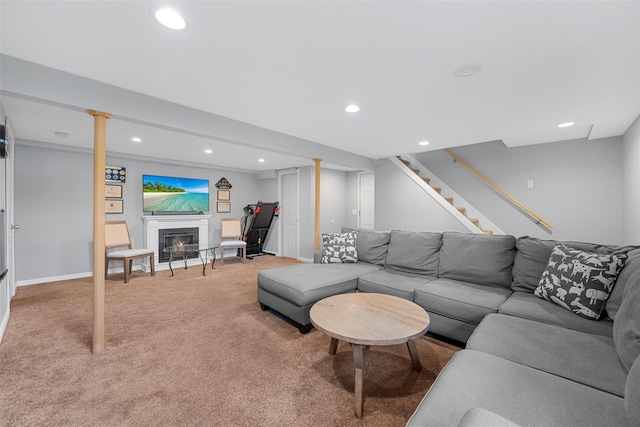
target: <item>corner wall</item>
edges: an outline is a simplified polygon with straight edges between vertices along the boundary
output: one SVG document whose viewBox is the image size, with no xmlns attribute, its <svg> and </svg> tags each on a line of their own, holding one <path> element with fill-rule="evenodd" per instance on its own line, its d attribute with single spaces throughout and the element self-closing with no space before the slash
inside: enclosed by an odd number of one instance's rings
<svg viewBox="0 0 640 427">
<path fill-rule="evenodd" d="M 622 201 L 623 207 L 622 212 L 623 244 L 640 244 L 640 115 L 626 132 L 623 136 L 623 197 Z"/>
</svg>

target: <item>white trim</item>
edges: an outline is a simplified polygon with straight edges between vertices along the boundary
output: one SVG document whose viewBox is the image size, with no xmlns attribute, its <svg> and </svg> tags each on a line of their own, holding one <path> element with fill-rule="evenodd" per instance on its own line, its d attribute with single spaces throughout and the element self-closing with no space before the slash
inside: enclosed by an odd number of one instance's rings
<svg viewBox="0 0 640 427">
<path fill-rule="evenodd" d="M 0 324 L 0 343 L 1 343 L 9 320 L 10 310 L 6 310 L 1 323 Z"/>
<path fill-rule="evenodd" d="M 83 273 L 78 273 L 66 275 L 47 277 L 17 281 L 16 285 L 19 287 L 22 286 L 26 286 L 44 283 L 61 281 L 81 278 L 92 277 L 94 272 L 85 272 Z"/>
</svg>

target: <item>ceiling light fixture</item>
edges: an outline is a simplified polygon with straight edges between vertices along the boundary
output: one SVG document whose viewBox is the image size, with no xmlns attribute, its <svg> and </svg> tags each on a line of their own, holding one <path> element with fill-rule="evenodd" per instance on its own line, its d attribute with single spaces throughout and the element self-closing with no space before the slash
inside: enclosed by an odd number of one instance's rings
<svg viewBox="0 0 640 427">
<path fill-rule="evenodd" d="M 561 128 L 570 127 L 575 125 L 575 122 L 566 122 L 564 123 L 558 124 L 557 127 Z"/>
<path fill-rule="evenodd" d="M 175 30 L 181 30 L 185 28 L 186 24 L 183 18 L 175 11 L 171 9 L 166 8 L 157 10 L 155 13 L 155 18 L 163 25 L 168 28 Z"/>
<path fill-rule="evenodd" d="M 61 131 L 56 131 L 55 130 L 54 135 L 58 137 L 65 138 L 69 136 L 69 133 Z"/>
<path fill-rule="evenodd" d="M 261 163 L 264 163 L 265 161 L 265 159 L 261 158 L 257 160 Z"/>
<path fill-rule="evenodd" d="M 426 141 L 420 141 L 418 144 L 418 145 L 423 146 L 429 145 L 430 143 L 431 142 L 424 140 Z"/>
<path fill-rule="evenodd" d="M 142 139 L 138 137 L 133 137 L 130 139 L 134 142 L 138 143 L 142 141 Z"/>
<path fill-rule="evenodd" d="M 360 107 L 354 104 L 349 104 L 345 109 L 345 111 L 351 113 L 355 113 L 359 111 L 360 109 Z"/>
<path fill-rule="evenodd" d="M 212 154 L 213 152 L 213 150 L 211 149 L 206 149 L 203 151 L 207 154 Z"/>
<path fill-rule="evenodd" d="M 471 76 L 476 74 L 480 72 L 483 68 L 482 64 L 477 63 L 475 64 L 469 64 L 463 65 L 455 69 L 453 73 L 454 76 L 462 78 Z"/>
</svg>

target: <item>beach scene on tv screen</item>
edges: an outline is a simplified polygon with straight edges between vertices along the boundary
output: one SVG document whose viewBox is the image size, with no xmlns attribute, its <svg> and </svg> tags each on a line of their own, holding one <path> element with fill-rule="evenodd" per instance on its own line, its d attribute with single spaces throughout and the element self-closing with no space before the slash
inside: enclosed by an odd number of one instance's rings
<svg viewBox="0 0 640 427">
<path fill-rule="evenodd" d="M 148 212 L 203 212 L 209 210 L 209 180 L 160 176 L 151 175 L 143 175 L 143 211 Z"/>
</svg>

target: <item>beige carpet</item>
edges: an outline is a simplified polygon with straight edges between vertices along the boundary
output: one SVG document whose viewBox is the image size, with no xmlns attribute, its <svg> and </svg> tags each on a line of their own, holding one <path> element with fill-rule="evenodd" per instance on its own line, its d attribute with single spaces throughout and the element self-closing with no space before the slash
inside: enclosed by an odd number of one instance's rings
<svg viewBox="0 0 640 427">
<path fill-rule="evenodd" d="M 352 353 L 348 344 L 340 343 L 335 357 L 328 354 L 330 338 L 315 330 L 305 335 L 272 313 L 261 311 L 257 300 L 256 277 L 258 270 L 296 263 L 293 259 L 263 256 L 243 264 L 233 259 L 202 276 L 202 268 L 177 269 L 175 277 L 169 277 L 169 271 L 159 271 L 154 278 L 137 271 L 126 286 L 121 275 L 115 275 L 106 282 L 106 350 L 98 355 L 91 354 L 92 314 L 92 278 L 20 287 L 11 303 L 11 316 L 0 349 L 0 426 L 209 426 L 401 426 L 405 424 L 439 372 L 458 348 L 426 337 L 416 341 L 423 367 L 421 372 L 412 371 L 406 346 L 372 347 L 365 372 L 364 419 L 358 420 L 353 417 L 354 379 Z"/>
</svg>

